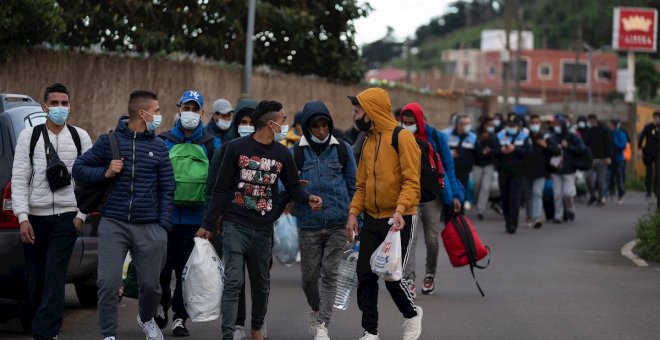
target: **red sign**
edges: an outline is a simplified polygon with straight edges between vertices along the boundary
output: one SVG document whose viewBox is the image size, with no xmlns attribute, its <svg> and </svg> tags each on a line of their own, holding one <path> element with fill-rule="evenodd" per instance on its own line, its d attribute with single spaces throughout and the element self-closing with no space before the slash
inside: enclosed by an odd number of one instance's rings
<svg viewBox="0 0 660 340">
<path fill-rule="evenodd" d="M 615 7 L 613 19 L 613 49 L 618 50 L 649 52 L 655 52 L 657 47 L 657 36 L 658 16 L 657 9 L 645 8 Z"/>
</svg>

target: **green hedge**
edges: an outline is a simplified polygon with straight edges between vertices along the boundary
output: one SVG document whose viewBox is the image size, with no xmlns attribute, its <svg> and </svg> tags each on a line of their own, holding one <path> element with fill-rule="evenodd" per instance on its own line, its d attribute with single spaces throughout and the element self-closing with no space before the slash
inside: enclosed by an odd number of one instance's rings
<svg viewBox="0 0 660 340">
<path fill-rule="evenodd" d="M 641 217 L 636 226 L 637 237 L 639 241 L 635 249 L 636 253 L 641 257 L 652 262 L 660 262 L 660 212 L 658 212 L 654 209 Z"/>
</svg>

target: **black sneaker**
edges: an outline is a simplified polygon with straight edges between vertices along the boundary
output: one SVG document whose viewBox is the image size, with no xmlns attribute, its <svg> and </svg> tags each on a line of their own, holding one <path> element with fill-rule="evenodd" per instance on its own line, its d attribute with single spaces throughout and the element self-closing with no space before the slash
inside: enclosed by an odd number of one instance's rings
<svg viewBox="0 0 660 340">
<path fill-rule="evenodd" d="M 562 222 L 561 220 L 557 219 L 553 219 L 552 222 L 554 224 L 561 224 Z"/>
<path fill-rule="evenodd" d="M 587 205 L 591 206 L 592 205 L 598 201 L 595 197 L 591 197 L 588 202 Z"/>
<path fill-rule="evenodd" d="M 189 336 L 189 332 L 186 327 L 185 324 L 185 320 L 178 318 L 173 320 L 172 329 L 172 333 L 174 337 L 185 337 Z"/>
<path fill-rule="evenodd" d="M 570 221 L 574 221 L 575 219 L 575 213 L 571 212 L 568 212 L 567 215 L 568 220 Z"/>
<path fill-rule="evenodd" d="M 168 314 L 166 309 L 161 305 L 159 305 L 157 311 L 156 315 L 154 316 L 154 320 L 158 326 L 161 330 L 165 328 L 167 326 L 168 322 Z"/>
<path fill-rule="evenodd" d="M 510 234 L 514 234 L 515 233 L 517 228 L 513 226 L 506 226 L 506 232 Z"/>
<path fill-rule="evenodd" d="M 533 228 L 535 229 L 538 229 L 542 227 L 542 223 L 543 224 L 541 219 L 539 218 L 535 219 L 535 220 L 533 224 Z"/>
<path fill-rule="evenodd" d="M 422 292 L 423 295 L 432 294 L 434 291 L 434 275 L 432 274 L 426 274 L 426 275 L 423 281 Z"/>
<path fill-rule="evenodd" d="M 480 221 L 484 219 L 484 218 L 483 214 L 479 213 L 478 216 L 478 220 L 480 220 Z"/>
</svg>

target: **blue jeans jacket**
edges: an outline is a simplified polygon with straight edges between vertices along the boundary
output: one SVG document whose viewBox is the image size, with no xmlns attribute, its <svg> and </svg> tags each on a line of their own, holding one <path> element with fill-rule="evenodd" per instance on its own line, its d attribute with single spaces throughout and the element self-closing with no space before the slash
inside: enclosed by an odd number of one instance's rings
<svg viewBox="0 0 660 340">
<path fill-rule="evenodd" d="M 346 223 L 351 199 L 355 191 L 355 182 L 357 167 L 354 156 L 348 144 L 341 145 L 332 137 L 333 141 L 319 156 L 309 147 L 302 147 L 305 156 L 303 166 L 300 172 L 300 179 L 308 181 L 307 189 L 311 194 L 320 196 L 323 200 L 323 210 L 315 212 L 307 205 L 296 204 L 295 213 L 299 227 L 315 229 L 330 225 L 340 225 Z M 343 171 L 337 152 L 337 147 L 348 147 L 346 167 Z"/>
</svg>

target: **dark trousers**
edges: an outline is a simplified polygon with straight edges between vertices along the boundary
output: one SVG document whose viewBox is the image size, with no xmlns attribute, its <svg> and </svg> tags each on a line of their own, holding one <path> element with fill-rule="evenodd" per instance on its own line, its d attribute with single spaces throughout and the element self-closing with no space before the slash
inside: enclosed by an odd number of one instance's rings
<svg viewBox="0 0 660 340">
<path fill-rule="evenodd" d="M 657 185 L 655 173 L 656 169 L 656 162 L 653 158 L 644 156 L 644 163 L 646 172 L 645 181 L 645 186 L 647 195 L 650 195 L 655 192 L 656 185 Z"/>
<path fill-rule="evenodd" d="M 39 216 L 29 215 L 29 221 L 33 228 L 35 240 L 34 245 L 28 244 L 23 245 L 29 293 L 34 313 L 34 318 L 32 324 L 32 332 L 35 340 L 51 339 L 59 333 L 62 325 L 64 309 L 66 275 L 69 262 L 77 237 L 73 221 L 76 216 L 76 211 L 52 216 Z"/>
<path fill-rule="evenodd" d="M 467 193 L 468 187 L 469 177 L 471 170 L 470 168 L 457 168 L 455 171 L 456 179 L 460 182 L 464 189 L 466 193 L 465 195 L 467 198 Z"/>
<path fill-rule="evenodd" d="M 360 251 L 357 265 L 358 285 L 357 298 L 359 307 L 362 312 L 362 328 L 372 334 L 377 334 L 378 324 L 378 310 L 377 306 L 379 289 L 378 276 L 371 271 L 370 259 L 373 253 L 384 240 L 390 228 L 388 224 L 389 218 L 375 219 L 365 213 L 364 223 L 360 233 Z M 385 284 L 394 302 L 405 318 L 411 318 L 417 315 L 414 299 L 409 291 L 405 280 L 386 281 Z M 416 222 L 416 216 L 408 215 L 404 217 L 406 225 L 400 232 L 402 251 L 402 265 L 405 270 L 412 243 L 411 235 L 415 232 Z"/>
<path fill-rule="evenodd" d="M 519 216 L 519 211 L 521 204 L 521 198 L 522 192 L 525 182 L 525 178 L 523 175 L 519 175 L 509 172 L 501 171 L 499 174 L 499 182 L 502 199 L 502 208 L 505 219 L 505 223 L 507 230 L 515 231 L 517 229 Z"/>
<path fill-rule="evenodd" d="M 160 276 L 160 282 L 162 294 L 160 303 L 165 310 L 172 308 L 173 313 L 173 320 L 179 318 L 185 320 L 189 317 L 184 306 L 182 291 L 182 273 L 186 263 L 194 247 L 194 238 L 199 226 L 197 225 L 175 225 L 172 231 L 168 232 L 167 258 L 164 268 Z M 175 289 L 172 295 L 171 286 L 172 272 L 174 271 L 176 279 Z"/>
<path fill-rule="evenodd" d="M 236 326 L 244 327 L 246 318 L 246 308 L 245 281 L 241 288 L 238 305 L 238 310 L 236 320 Z M 217 254 L 221 256 L 224 256 L 223 248 L 222 237 L 215 234 L 210 240 L 213 245 L 215 249 Z M 272 266 L 272 258 L 271 260 L 271 268 Z"/>
</svg>

